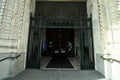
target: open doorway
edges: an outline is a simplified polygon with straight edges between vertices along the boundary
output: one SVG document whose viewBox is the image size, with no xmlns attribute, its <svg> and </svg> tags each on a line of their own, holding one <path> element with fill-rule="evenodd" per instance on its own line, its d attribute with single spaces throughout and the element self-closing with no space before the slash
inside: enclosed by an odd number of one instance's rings
<svg viewBox="0 0 120 80">
<path fill-rule="evenodd" d="M 47 58 L 51 59 L 47 61 L 46 62 L 46 66 L 42 66 L 45 65 L 45 63 L 42 63 L 41 66 L 43 68 L 74 68 L 71 62 L 70 61 L 70 57 L 75 57 L 74 48 L 74 29 L 60 28 L 47 28 L 46 31 L 46 41 L 42 41 L 43 45 L 41 57 L 44 57 L 40 60 L 44 61 L 43 60 L 45 61 L 45 57 L 47 60 Z"/>
<path fill-rule="evenodd" d="M 30 64 L 34 64 L 33 63 L 29 61 L 32 61 L 32 57 L 31 53 L 32 55 L 35 50 L 36 52 L 34 53 L 37 55 L 36 62 L 37 66 L 35 67 L 38 67 L 42 69 L 55 68 L 53 69 L 57 68 L 80 69 L 94 69 L 94 60 L 92 38 L 92 28 L 89 24 L 89 20 L 87 18 L 86 3 L 84 2 L 58 2 L 52 1 L 54 2 L 48 1 L 38 1 L 36 5 L 36 13 L 35 18 L 32 18 L 31 21 L 32 25 L 30 27 L 30 32 L 28 52 L 28 57 L 27 61 L 29 67 L 32 68 Z M 36 50 L 31 46 L 34 46 L 35 48 L 35 44 L 33 43 L 37 43 L 38 45 Z M 32 36 L 32 32 L 33 33 L 36 31 L 39 33 Z M 35 36 L 39 37 L 35 40 L 34 41 Z M 69 66 L 65 66 L 67 63 Z M 60 62 L 62 66 L 59 65 Z M 91 67 L 91 63 L 93 64 Z M 33 52 L 31 51 L 32 49 L 33 51 Z M 66 63 L 63 62 L 67 61 L 66 62 Z M 72 67 L 70 67 L 71 64 Z M 51 66 L 52 63 L 52 68 Z"/>
<path fill-rule="evenodd" d="M 46 55 L 50 55 L 50 56 L 58 53 L 62 53 L 68 55 L 66 56 L 70 56 L 74 57 L 75 56 L 74 53 L 74 29 L 59 28 L 55 28 L 57 29 L 53 28 L 49 29 L 51 28 L 47 29 L 46 40 L 48 46 L 47 47 L 47 52 L 48 54 Z"/>
</svg>

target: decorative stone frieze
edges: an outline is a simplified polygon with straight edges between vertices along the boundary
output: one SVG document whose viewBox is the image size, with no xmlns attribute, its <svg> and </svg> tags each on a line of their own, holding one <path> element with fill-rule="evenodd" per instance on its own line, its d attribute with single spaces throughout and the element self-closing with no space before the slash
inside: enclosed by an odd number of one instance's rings
<svg viewBox="0 0 120 80">
<path fill-rule="evenodd" d="M 25 0 L 1 0 L 0 3 L 1 1 L 0 6 L 1 6 L 0 9 L 0 47 L 9 48 L 16 48 L 16 50 L 19 45 L 19 43 L 21 36 L 22 29 L 23 25 L 24 11 L 25 4 Z"/>
<path fill-rule="evenodd" d="M 107 20 L 106 22 L 107 19 L 106 12 L 106 8 L 105 4 L 106 6 L 105 1 L 101 0 L 98 0 L 98 9 L 99 21 L 100 31 L 100 35 L 103 47 L 104 47 L 105 50 L 106 46 L 106 34 L 107 24 Z"/>
</svg>

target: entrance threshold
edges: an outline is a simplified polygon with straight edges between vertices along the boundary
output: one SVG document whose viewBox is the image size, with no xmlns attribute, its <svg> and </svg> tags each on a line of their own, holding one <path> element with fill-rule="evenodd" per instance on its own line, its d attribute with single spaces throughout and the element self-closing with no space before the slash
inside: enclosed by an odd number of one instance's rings
<svg viewBox="0 0 120 80">
<path fill-rule="evenodd" d="M 53 57 L 42 57 L 41 60 L 41 65 L 40 69 L 45 70 L 59 70 L 57 71 L 62 70 L 80 70 L 80 65 L 79 61 L 80 63 L 79 58 L 69 57 L 68 58 L 69 62 L 72 64 L 73 68 L 47 68 L 47 66 L 50 62 L 52 58 Z M 65 63 L 61 64 L 64 65 L 64 64 Z M 57 65 L 57 64 L 56 63 L 56 65 Z"/>
<path fill-rule="evenodd" d="M 58 71 L 62 71 L 60 70 L 64 71 L 67 71 L 72 70 L 70 71 L 75 70 L 79 70 L 81 69 L 76 69 L 64 68 L 45 68 L 40 70 L 50 70 L 55 71 L 53 70 Z"/>
</svg>

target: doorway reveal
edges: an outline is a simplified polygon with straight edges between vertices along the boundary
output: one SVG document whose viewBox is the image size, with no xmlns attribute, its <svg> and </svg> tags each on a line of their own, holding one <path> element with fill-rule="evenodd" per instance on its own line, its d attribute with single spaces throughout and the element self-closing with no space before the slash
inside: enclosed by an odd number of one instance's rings
<svg viewBox="0 0 120 80">
<path fill-rule="evenodd" d="M 36 13 L 35 17 L 31 19 L 31 25 L 30 37 L 32 36 L 32 32 L 38 30 L 38 34 L 36 34 L 31 38 L 33 38 L 33 39 L 29 38 L 28 56 L 28 62 L 26 63 L 33 64 L 29 62 L 31 61 L 33 56 L 30 54 L 34 54 L 33 53 L 31 50 L 36 51 L 35 53 L 39 53 L 37 55 L 36 63 L 41 65 L 37 66 L 42 69 L 51 68 L 63 68 L 86 69 L 94 69 L 94 61 L 92 37 L 92 27 L 90 24 L 91 19 L 87 19 L 86 3 L 84 2 L 62 2 L 56 1 L 58 2 L 52 1 L 54 2 L 48 1 L 37 1 L 36 6 Z M 35 45 L 34 43 L 36 43 L 40 46 L 37 46 L 36 50 L 34 49 Z M 34 36 L 38 36 L 38 40 L 34 40 L 34 38 Z M 62 64 L 63 66 L 61 67 L 58 63 Z M 70 65 L 66 67 L 65 64 Z M 60 66 L 55 66 L 55 65 L 59 65 Z M 72 67 L 70 66 L 71 64 L 72 66 Z M 66 63 L 63 62 L 65 61 Z M 30 66 L 32 65 L 27 65 Z M 51 66 L 52 63 L 52 67 Z M 92 67 L 91 65 L 92 63 Z"/>
</svg>

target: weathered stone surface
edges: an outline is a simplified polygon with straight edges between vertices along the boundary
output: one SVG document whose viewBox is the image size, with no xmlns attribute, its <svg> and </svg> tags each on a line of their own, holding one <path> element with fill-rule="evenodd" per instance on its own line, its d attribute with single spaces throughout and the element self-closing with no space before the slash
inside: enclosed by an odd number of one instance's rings
<svg viewBox="0 0 120 80">
<path fill-rule="evenodd" d="M 0 80 L 5 78 L 9 77 L 9 60 L 4 60 L 6 61 L 0 62 Z"/>
<path fill-rule="evenodd" d="M 29 27 L 28 23 L 29 25 L 29 5 L 30 0 L 6 0 L 3 5 L 2 5 L 4 9 L 0 9 L 0 15 L 1 13 L 0 17 L 1 21 L 0 19 L 1 24 L 0 29 L 0 53 L 8 53 L 11 55 L 11 52 L 17 53 L 14 55 L 17 55 L 19 50 L 20 53 L 22 55 L 17 59 L 10 61 L 9 60 L 9 59 L 2 62 L 0 62 L 0 65 L 3 65 L 1 66 L 0 67 L 0 73 L 1 71 L 0 75 L 0 79 L 6 78 L 12 76 L 14 76 L 19 73 L 25 69 L 26 56 L 26 52 L 21 52 L 23 51 L 27 51 L 27 46 L 26 41 L 28 40 L 25 40 L 29 37 L 27 37 L 28 35 Z M 20 49 L 20 45 L 22 47 L 21 45 L 23 45 L 23 47 L 24 48 L 24 44 L 25 46 L 26 44 L 25 49 L 22 49 Z M 22 41 L 22 40 L 26 42 L 26 43 L 21 43 Z M 0 54 L 1 57 L 4 58 L 2 55 L 3 54 Z M 26 36 L 23 35 L 27 34 Z M 5 4 L 7 5 L 4 5 Z"/>
<path fill-rule="evenodd" d="M 32 16 L 34 16 L 35 10 L 35 5 L 36 1 L 34 0 L 0 0 L 0 53 L 8 53 L 13 52 L 22 54 L 21 55 L 21 57 L 17 60 L 12 61 L 8 60 L 4 61 L 5 62 L 0 62 L 0 71 L 5 73 L 0 73 L 0 77 L 1 79 L 4 78 L 11 76 L 13 76 L 17 74 L 25 69 L 26 61 L 27 46 L 28 38 L 30 12 L 32 13 Z M 87 9 L 88 17 L 92 16 L 93 26 L 93 34 L 94 40 L 95 64 L 96 70 L 100 72 L 104 75 L 108 77 L 112 76 L 110 75 L 114 75 L 114 77 L 116 77 L 115 75 L 119 73 L 115 68 L 116 65 L 119 66 L 119 64 L 115 63 L 111 65 L 110 63 L 101 60 L 100 56 L 104 56 L 102 55 L 109 53 L 113 55 L 114 54 L 119 54 L 120 46 L 120 38 L 118 34 L 120 34 L 120 1 L 118 0 L 108 0 L 108 3 L 107 0 L 88 0 L 87 3 Z M 71 0 L 53 0 L 56 1 L 73 1 Z M 39 1 L 54 1 L 52 0 L 36 0 Z M 4 58 L 4 56 L 0 54 L 0 58 Z M 113 56 L 113 58 L 119 59 L 119 57 Z M 85 0 L 73 0 L 76 1 L 87 1 Z M 77 43 L 80 43 L 76 41 L 76 46 L 78 46 Z M 112 74 L 110 73 L 113 72 Z M 31 4 L 31 8 L 30 6 Z"/>
</svg>

